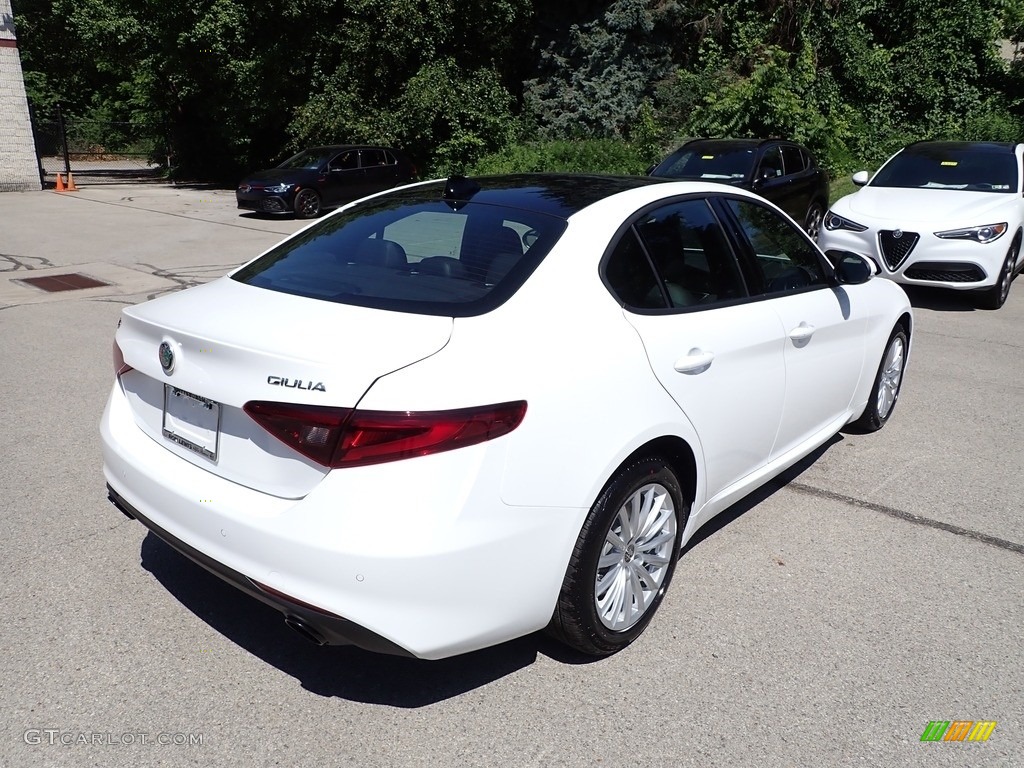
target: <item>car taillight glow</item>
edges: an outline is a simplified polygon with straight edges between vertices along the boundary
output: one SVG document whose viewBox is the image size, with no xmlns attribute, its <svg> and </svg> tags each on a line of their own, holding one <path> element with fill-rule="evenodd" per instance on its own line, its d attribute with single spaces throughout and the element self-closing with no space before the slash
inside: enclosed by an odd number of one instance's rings
<svg viewBox="0 0 1024 768">
<path fill-rule="evenodd" d="M 112 349 L 113 365 L 115 376 L 119 376 L 128 371 L 133 370 L 131 366 L 126 363 L 121 349 L 115 339 L 112 344 Z"/>
<path fill-rule="evenodd" d="M 369 411 L 262 401 L 252 401 L 244 405 L 245 412 L 271 434 L 301 454 L 326 467 L 339 468 L 369 465 L 446 451 L 487 441 L 511 432 L 523 421 L 527 405 L 525 401 L 520 401 L 453 410 L 415 412 Z"/>
</svg>

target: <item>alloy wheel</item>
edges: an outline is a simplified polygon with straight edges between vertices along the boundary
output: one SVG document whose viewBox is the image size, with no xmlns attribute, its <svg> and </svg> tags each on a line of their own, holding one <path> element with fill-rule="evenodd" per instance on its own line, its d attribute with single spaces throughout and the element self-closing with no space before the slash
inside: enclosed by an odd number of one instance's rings
<svg viewBox="0 0 1024 768">
<path fill-rule="evenodd" d="M 899 391 L 904 367 L 905 345 L 902 336 L 895 336 L 889 346 L 878 383 L 877 396 L 877 414 L 882 420 L 886 420 L 896 401 Z"/>
<path fill-rule="evenodd" d="M 638 488 L 622 505 L 612 521 L 600 553 L 595 581 L 594 601 L 598 618 L 605 627 L 614 631 L 626 630 L 636 624 L 644 615 L 661 589 L 668 573 L 676 540 L 677 520 L 672 497 L 668 489 L 659 483 L 651 483 Z"/>
</svg>

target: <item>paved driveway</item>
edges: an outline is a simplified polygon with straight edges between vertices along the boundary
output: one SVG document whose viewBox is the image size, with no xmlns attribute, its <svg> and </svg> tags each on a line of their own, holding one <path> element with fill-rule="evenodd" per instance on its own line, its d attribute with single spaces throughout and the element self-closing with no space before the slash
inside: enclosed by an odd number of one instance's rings
<svg viewBox="0 0 1024 768">
<path fill-rule="evenodd" d="M 443 662 L 421 662 L 309 645 L 284 627 L 277 613 L 240 595 L 173 552 L 106 502 L 96 427 L 112 379 L 110 341 L 121 306 L 218 276 L 304 224 L 239 216 L 230 193 L 149 185 L 0 195 L 0 677 L 0 765 L 19 766 L 689 766 L 1024 766 L 1024 278 L 1000 312 L 975 311 L 958 297 L 916 292 L 917 321 L 906 388 L 891 423 L 875 436 L 842 434 L 770 487 L 739 504 L 703 531 L 681 561 L 669 594 L 653 625 L 637 643 L 613 658 L 589 663 L 537 635 Z M 932 720 L 996 721 L 986 743 L 922 743 L 921 733 Z M 108 286 L 48 295 L 14 280 L 70 272 L 87 274 Z"/>
</svg>

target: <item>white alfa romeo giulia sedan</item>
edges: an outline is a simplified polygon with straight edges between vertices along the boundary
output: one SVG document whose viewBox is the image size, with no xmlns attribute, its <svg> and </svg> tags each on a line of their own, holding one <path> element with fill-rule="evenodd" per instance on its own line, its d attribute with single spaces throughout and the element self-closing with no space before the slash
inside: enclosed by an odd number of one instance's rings
<svg viewBox="0 0 1024 768">
<path fill-rule="evenodd" d="M 524 175 L 425 182 L 365 198 L 308 227 L 222 279 L 123 310 L 113 349 L 116 379 L 101 424 L 105 477 L 113 504 L 175 548 L 249 594 L 280 609 L 289 625 L 310 640 L 432 659 L 466 652 L 544 629 L 585 654 L 608 655 L 630 644 L 647 627 L 667 590 L 679 552 L 702 524 L 854 422 L 864 432 L 881 428 L 896 405 L 910 348 L 912 310 L 901 287 L 874 277 L 871 262 L 851 253 L 824 255 L 792 220 L 755 195 L 714 184 L 596 176 Z"/>
</svg>

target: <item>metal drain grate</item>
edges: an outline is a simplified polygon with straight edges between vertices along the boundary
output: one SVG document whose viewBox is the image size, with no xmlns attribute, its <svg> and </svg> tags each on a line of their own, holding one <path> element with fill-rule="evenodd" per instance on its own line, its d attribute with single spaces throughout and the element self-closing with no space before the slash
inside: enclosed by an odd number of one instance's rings
<svg viewBox="0 0 1024 768">
<path fill-rule="evenodd" d="M 105 286 L 110 284 L 79 273 L 69 273 L 65 274 L 27 278 L 21 278 L 19 281 L 33 286 L 47 292 L 55 292 L 84 289 Z"/>
</svg>

